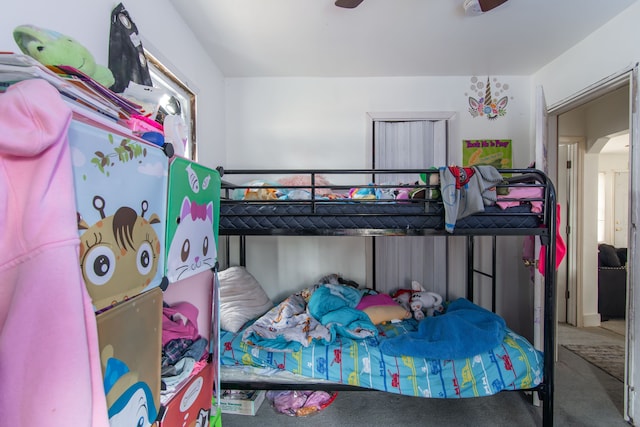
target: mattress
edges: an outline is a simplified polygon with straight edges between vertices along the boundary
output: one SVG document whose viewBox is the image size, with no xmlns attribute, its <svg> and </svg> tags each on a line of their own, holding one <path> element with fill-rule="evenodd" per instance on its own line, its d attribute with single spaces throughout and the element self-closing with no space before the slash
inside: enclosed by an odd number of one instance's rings
<svg viewBox="0 0 640 427">
<path fill-rule="evenodd" d="M 388 356 L 379 350 L 380 340 L 416 330 L 417 323 L 414 319 L 401 322 L 378 325 L 378 336 L 357 340 L 341 337 L 331 344 L 318 344 L 292 352 L 270 352 L 248 345 L 242 341 L 242 331 L 235 333 L 221 330 L 221 347 L 222 381 L 242 381 L 243 376 L 255 382 L 255 376 L 236 375 L 232 378 L 224 377 L 229 368 L 247 366 L 258 368 L 262 372 L 261 381 L 279 381 L 274 372 L 286 371 L 286 378 L 304 377 L 318 383 L 330 382 L 405 395 L 434 398 L 468 398 L 492 395 L 504 390 L 520 390 L 534 388 L 541 383 L 543 374 L 543 356 L 525 338 L 508 329 L 503 342 L 492 350 L 470 358 L 455 360 L 433 360 L 421 358 Z"/>
<path fill-rule="evenodd" d="M 408 234 L 424 230 L 444 231 L 444 210 L 441 204 L 427 202 L 423 203 L 321 202 L 267 202 L 223 201 L 220 210 L 220 234 L 276 234 L 283 231 L 299 232 L 308 231 L 335 233 L 341 230 L 345 232 L 359 230 L 394 230 Z M 485 229 L 504 229 L 512 232 L 518 229 L 529 230 L 539 227 L 541 223 L 541 216 L 532 212 L 528 206 L 522 205 L 504 209 L 494 206 L 486 207 L 483 212 L 458 220 L 455 227 L 457 231 Z"/>
</svg>

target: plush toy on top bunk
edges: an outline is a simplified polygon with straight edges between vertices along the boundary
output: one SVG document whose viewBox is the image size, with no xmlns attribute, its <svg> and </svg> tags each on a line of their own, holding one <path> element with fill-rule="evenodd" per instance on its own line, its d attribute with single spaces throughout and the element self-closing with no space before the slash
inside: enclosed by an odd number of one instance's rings
<svg viewBox="0 0 640 427">
<path fill-rule="evenodd" d="M 434 200 L 440 199 L 441 195 L 440 190 L 440 184 L 439 169 L 435 167 L 429 167 L 426 172 L 420 174 L 420 184 L 424 185 L 428 184 L 430 186 L 430 192 L 429 197 L 426 198 Z"/>
<path fill-rule="evenodd" d="M 425 290 L 420 283 L 416 281 L 412 281 L 412 289 L 400 289 L 391 294 L 392 298 L 396 301 L 408 311 L 413 313 L 413 317 L 417 320 L 421 320 L 428 316 L 433 316 L 437 313 L 441 313 L 445 310 L 442 304 L 443 299 L 439 294 Z"/>
</svg>

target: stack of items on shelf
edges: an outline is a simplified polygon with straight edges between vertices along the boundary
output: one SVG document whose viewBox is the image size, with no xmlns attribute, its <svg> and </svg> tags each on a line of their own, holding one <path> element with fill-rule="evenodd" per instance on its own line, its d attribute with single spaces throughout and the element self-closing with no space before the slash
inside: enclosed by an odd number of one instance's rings
<svg viewBox="0 0 640 427">
<path fill-rule="evenodd" d="M 90 51 L 78 41 L 69 36 L 50 29 L 29 25 L 20 25 L 13 30 L 13 37 L 21 53 L 0 51 L 0 93 L 12 84 L 25 80 L 37 78 L 46 80 L 58 90 L 65 101 L 76 114 L 105 126 L 132 133 L 154 144 L 165 147 L 165 140 L 172 143 L 167 150 L 177 150 L 177 154 L 184 155 L 188 136 L 188 131 L 179 101 L 166 90 L 154 87 L 137 29 L 121 3 L 112 12 L 109 67 L 98 64 Z M 134 58 L 124 58 L 125 54 Z M 133 69 L 136 63 L 139 69 Z"/>
<path fill-rule="evenodd" d="M 84 73 L 70 66 L 46 66 L 29 56 L 15 53 L 0 53 L 0 88 L 5 88 L 19 81 L 36 78 L 44 79 L 58 89 L 64 100 L 71 108 L 75 112 L 85 115 L 89 115 L 93 118 L 106 119 L 127 129 L 126 123 L 132 116 L 145 114 L 142 107 L 124 97 L 109 90 Z"/>
<path fill-rule="evenodd" d="M 161 122 L 154 119 L 160 107 L 159 102 L 165 92 L 159 89 L 140 85 L 133 83 L 121 94 L 115 93 L 81 71 L 73 67 L 64 65 L 46 66 L 27 55 L 4 52 L 0 52 L 0 93 L 14 83 L 35 78 L 45 80 L 57 89 L 65 102 L 72 110 L 75 116 L 118 131 L 131 134 L 166 149 L 165 140 L 175 143 L 169 150 L 175 150 L 177 154 L 183 155 L 187 137 L 186 125 L 180 115 L 164 115 Z M 173 156 L 173 151 L 169 151 L 169 156 Z M 169 124 L 165 132 L 165 123 Z"/>
<path fill-rule="evenodd" d="M 217 386 L 217 332 L 212 326 L 216 311 L 212 309 L 216 289 L 212 289 L 213 275 L 209 270 L 171 284 L 164 292 L 162 331 L 161 379 L 160 395 L 161 411 L 158 417 L 159 426 L 194 425 L 207 425 L 210 415 L 217 415 L 217 406 L 211 414 L 213 393 Z"/>
<path fill-rule="evenodd" d="M 193 373 L 199 372 L 207 365 L 208 349 L 209 345 L 208 340 L 200 335 L 197 324 L 198 309 L 192 303 L 184 302 L 170 305 L 165 302 L 163 308 L 162 331 L 162 348 L 161 371 L 162 380 L 161 401 L 169 401 L 184 384 Z"/>
</svg>

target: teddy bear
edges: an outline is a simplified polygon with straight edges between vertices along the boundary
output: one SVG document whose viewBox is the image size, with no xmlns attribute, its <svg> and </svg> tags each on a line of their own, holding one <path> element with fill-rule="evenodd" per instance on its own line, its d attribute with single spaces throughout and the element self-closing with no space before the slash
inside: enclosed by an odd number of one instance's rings
<svg viewBox="0 0 640 427">
<path fill-rule="evenodd" d="M 432 316 L 437 312 L 442 312 L 443 308 L 442 304 L 443 300 L 441 296 L 434 292 L 426 291 L 418 281 L 412 281 L 411 289 L 400 289 L 392 294 L 393 299 L 410 312 L 413 313 L 413 317 L 417 320 L 421 320 L 425 318 L 425 316 Z"/>
<path fill-rule="evenodd" d="M 95 59 L 88 49 L 72 38 L 58 32 L 31 25 L 22 25 L 15 28 L 13 32 L 14 39 L 21 51 L 25 54 L 35 59 L 44 65 L 58 66 L 62 65 L 72 67 L 87 75 L 107 88 L 113 85 L 115 81 L 113 74 L 107 67 L 96 64 Z"/>
</svg>

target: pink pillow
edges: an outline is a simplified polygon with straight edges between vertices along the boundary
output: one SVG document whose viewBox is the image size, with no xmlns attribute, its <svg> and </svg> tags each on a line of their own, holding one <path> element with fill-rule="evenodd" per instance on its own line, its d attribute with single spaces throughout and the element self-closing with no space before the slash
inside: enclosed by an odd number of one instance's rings
<svg viewBox="0 0 640 427">
<path fill-rule="evenodd" d="M 356 307 L 356 309 L 362 310 L 368 307 L 374 306 L 397 305 L 399 304 L 388 295 L 383 293 L 379 293 L 381 294 L 369 295 L 362 297 L 360 301 Z"/>
</svg>

